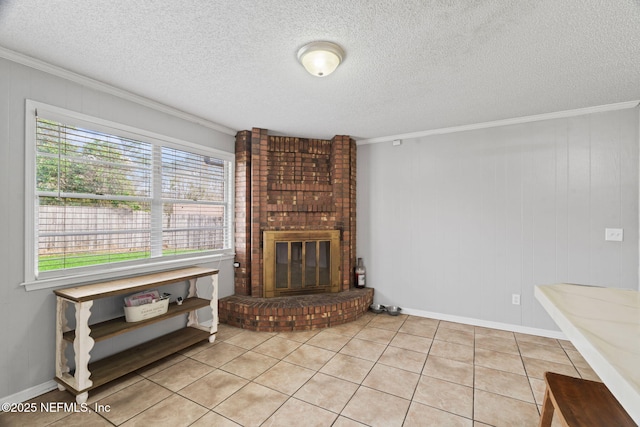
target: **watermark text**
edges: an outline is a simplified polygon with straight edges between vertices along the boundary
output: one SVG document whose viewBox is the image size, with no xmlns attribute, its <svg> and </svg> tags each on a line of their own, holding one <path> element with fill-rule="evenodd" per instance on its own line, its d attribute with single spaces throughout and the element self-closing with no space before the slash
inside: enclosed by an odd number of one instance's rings
<svg viewBox="0 0 640 427">
<path fill-rule="evenodd" d="M 67 413 L 82 413 L 91 411 L 98 412 L 111 412 L 111 406 L 95 403 L 91 405 L 84 403 L 80 404 L 76 402 L 42 402 L 38 403 L 32 402 L 25 402 L 23 403 L 2 403 L 1 408 L 2 412 L 25 413 L 35 412 L 52 413 L 62 412 Z"/>
</svg>

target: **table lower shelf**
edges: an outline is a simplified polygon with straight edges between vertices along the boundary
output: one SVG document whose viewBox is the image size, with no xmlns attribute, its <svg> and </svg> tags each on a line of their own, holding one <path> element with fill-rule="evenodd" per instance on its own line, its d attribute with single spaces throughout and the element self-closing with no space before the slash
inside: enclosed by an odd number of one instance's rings
<svg viewBox="0 0 640 427">
<path fill-rule="evenodd" d="M 113 319 L 95 324 L 89 325 L 91 338 L 98 342 L 120 334 L 132 331 L 167 319 L 182 314 L 205 307 L 210 306 L 210 300 L 194 297 L 185 299 L 183 304 L 178 305 L 174 302 L 169 304 L 167 312 L 158 316 L 136 322 L 126 322 L 125 317 L 123 316 Z M 63 338 L 67 341 L 73 344 L 75 337 L 75 330 L 71 330 L 63 334 Z"/>
<path fill-rule="evenodd" d="M 211 334 L 207 331 L 190 327 L 186 327 L 141 344 L 100 360 L 89 364 L 88 368 L 91 375 L 92 386 L 83 390 L 76 390 L 63 378 L 54 378 L 57 382 L 76 395 L 100 386 L 150 364 L 199 342 L 210 339 Z"/>
</svg>

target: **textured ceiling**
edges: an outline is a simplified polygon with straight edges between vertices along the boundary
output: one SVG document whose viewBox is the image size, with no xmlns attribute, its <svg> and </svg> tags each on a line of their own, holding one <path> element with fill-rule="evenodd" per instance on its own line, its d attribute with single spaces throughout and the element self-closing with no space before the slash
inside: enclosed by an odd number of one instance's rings
<svg viewBox="0 0 640 427">
<path fill-rule="evenodd" d="M 360 140 L 640 99 L 640 0 L 401 0 L 328 0 L 322 1 L 278 0 L 251 1 L 243 0 L 112 0 L 0 0 L 0 46 L 4 47 L 134 93 L 237 130 L 261 127 L 278 134 L 324 138 L 343 133 Z M 322 79 L 308 75 L 296 60 L 297 49 L 312 40 L 328 40 L 342 45 L 347 55 L 342 65 L 331 75 Z"/>
</svg>

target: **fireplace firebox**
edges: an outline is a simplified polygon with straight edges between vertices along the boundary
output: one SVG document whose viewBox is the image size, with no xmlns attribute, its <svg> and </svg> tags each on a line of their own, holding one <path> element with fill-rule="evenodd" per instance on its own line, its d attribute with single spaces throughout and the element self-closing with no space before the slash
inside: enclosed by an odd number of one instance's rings
<svg viewBox="0 0 640 427">
<path fill-rule="evenodd" d="M 264 263 L 264 297 L 270 297 L 340 291 L 340 230 L 319 230 L 317 231 L 265 231 L 263 243 Z"/>
</svg>

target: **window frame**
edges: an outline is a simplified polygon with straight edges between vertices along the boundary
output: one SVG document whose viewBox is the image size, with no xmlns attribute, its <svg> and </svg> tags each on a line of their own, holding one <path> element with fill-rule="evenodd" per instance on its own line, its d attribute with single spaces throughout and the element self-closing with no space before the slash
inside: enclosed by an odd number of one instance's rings
<svg viewBox="0 0 640 427">
<path fill-rule="evenodd" d="M 234 244 L 235 202 L 235 154 L 127 125 L 95 117 L 55 106 L 27 99 L 25 107 L 25 225 L 24 229 L 25 241 L 24 285 L 27 291 L 34 290 L 147 273 L 198 264 L 233 259 L 235 252 Z M 37 232 L 38 222 L 36 211 L 38 200 L 36 185 L 36 145 L 37 117 L 58 121 L 66 125 L 77 126 L 122 137 L 129 138 L 152 144 L 155 147 L 167 147 L 224 160 L 229 167 L 224 180 L 227 184 L 224 207 L 227 212 L 225 232 L 228 236 L 228 247 L 192 256 L 169 256 L 139 259 L 132 261 L 109 263 L 71 269 L 38 272 L 38 236 Z M 157 196 L 152 194 L 152 199 L 162 200 L 162 195 Z M 154 166 L 154 175 L 158 172 Z"/>
</svg>

